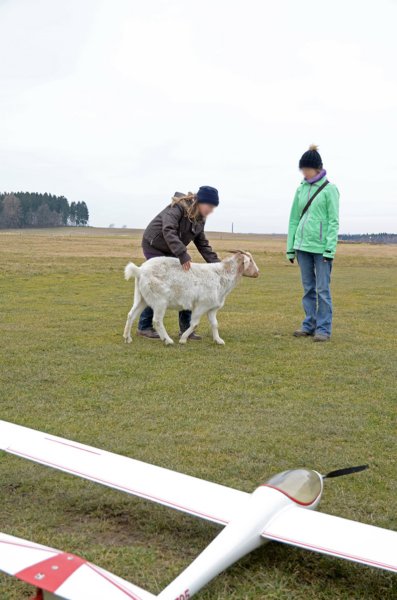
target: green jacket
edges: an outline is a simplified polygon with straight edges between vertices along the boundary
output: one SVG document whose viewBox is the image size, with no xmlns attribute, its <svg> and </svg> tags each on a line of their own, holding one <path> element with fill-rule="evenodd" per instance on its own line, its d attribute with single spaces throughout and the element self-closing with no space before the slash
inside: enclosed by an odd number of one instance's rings
<svg viewBox="0 0 397 600">
<path fill-rule="evenodd" d="M 318 194 L 301 220 L 300 216 L 309 199 L 325 181 L 325 177 L 312 184 L 304 180 L 297 189 L 294 199 L 290 215 L 287 245 L 287 258 L 295 257 L 296 250 L 300 250 L 313 253 L 318 253 L 328 258 L 334 258 L 338 239 L 339 217 L 339 192 L 336 186 L 330 183 Z"/>
</svg>

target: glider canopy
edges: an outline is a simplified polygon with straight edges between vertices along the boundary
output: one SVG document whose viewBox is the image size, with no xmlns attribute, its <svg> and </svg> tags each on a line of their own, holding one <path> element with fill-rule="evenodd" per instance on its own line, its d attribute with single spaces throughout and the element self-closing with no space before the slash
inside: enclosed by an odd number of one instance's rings
<svg viewBox="0 0 397 600">
<path fill-rule="evenodd" d="M 322 490 L 322 477 L 315 471 L 307 469 L 297 469 L 295 470 L 288 470 L 275 475 L 266 482 L 265 486 L 273 488 L 285 494 L 296 503 L 306 506 L 313 504 L 320 497 Z"/>
</svg>

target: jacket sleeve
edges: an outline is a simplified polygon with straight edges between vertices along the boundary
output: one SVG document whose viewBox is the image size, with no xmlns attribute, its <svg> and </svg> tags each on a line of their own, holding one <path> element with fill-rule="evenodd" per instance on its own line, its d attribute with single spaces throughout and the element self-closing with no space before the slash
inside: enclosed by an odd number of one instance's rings
<svg viewBox="0 0 397 600">
<path fill-rule="evenodd" d="M 183 216 L 183 208 L 177 205 L 170 207 L 162 214 L 162 230 L 163 236 L 170 250 L 170 252 L 180 260 L 181 264 L 191 260 L 190 256 L 185 245 L 181 240 L 178 233 L 181 219 Z"/>
<path fill-rule="evenodd" d="M 328 228 L 327 233 L 325 250 L 323 256 L 327 258 L 334 258 L 338 241 L 339 219 L 339 192 L 336 186 L 334 185 L 328 186 L 327 193 Z"/>
<path fill-rule="evenodd" d="M 299 208 L 299 187 L 295 194 L 290 214 L 289 223 L 287 243 L 287 249 L 286 253 L 288 258 L 294 258 L 295 256 L 294 244 L 296 231 L 299 224 L 300 219 Z"/>
<path fill-rule="evenodd" d="M 212 249 L 207 238 L 206 237 L 204 231 L 203 231 L 195 237 L 193 241 L 197 248 L 200 253 L 206 262 L 209 263 L 220 262 L 220 260 L 216 253 Z"/>
</svg>

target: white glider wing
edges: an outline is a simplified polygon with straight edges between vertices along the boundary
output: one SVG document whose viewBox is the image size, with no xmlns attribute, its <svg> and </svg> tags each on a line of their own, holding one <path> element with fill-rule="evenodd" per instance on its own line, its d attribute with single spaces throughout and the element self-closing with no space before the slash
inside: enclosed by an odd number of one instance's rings
<svg viewBox="0 0 397 600">
<path fill-rule="evenodd" d="M 153 600 L 155 596 L 144 590 L 70 553 L 66 553 L 12 536 L 0 532 L 0 570 L 50 594 L 65 600 L 86 600 L 94 598 L 98 600 Z"/>
<path fill-rule="evenodd" d="M 15 455 L 101 484 L 175 509 L 198 517 L 224 525 L 230 521 L 249 496 L 247 493 L 230 488 L 112 453 L 0 420 L 0 449 Z"/>
<path fill-rule="evenodd" d="M 278 514 L 271 520 L 262 533 L 262 537 L 325 554 L 387 570 L 397 572 L 397 532 L 345 519 L 295 506 L 290 506 Z"/>
</svg>

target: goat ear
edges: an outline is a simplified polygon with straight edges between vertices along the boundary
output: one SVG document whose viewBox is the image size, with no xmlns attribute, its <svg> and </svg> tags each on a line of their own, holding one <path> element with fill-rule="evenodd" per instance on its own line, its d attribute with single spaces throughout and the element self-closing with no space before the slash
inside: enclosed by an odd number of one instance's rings
<svg viewBox="0 0 397 600">
<path fill-rule="evenodd" d="M 241 254 L 248 257 L 249 258 L 251 258 L 249 254 L 246 251 L 238 249 L 234 249 L 236 250 L 227 250 L 227 252 L 235 254 Z"/>
</svg>

